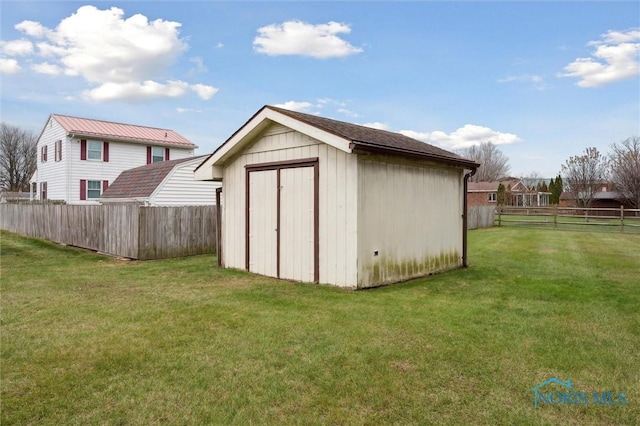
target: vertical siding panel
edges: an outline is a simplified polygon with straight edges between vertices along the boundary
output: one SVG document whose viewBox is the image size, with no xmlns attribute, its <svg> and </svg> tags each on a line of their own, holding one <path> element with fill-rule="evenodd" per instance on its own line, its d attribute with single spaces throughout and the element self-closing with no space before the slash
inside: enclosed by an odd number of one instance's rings
<svg viewBox="0 0 640 426">
<path fill-rule="evenodd" d="M 361 194 L 358 198 L 359 218 L 358 236 L 359 246 L 359 265 L 358 280 L 360 285 L 365 287 L 427 274 L 460 266 L 462 220 L 459 216 L 461 189 L 460 170 L 428 167 L 423 164 L 397 161 L 383 164 L 375 159 L 363 160 L 359 161 L 358 175 Z M 398 220 L 398 211 L 402 211 L 402 220 Z M 373 250 L 379 250 L 379 256 L 373 256 Z M 400 206 L 412 206 L 405 210 Z"/>
<path fill-rule="evenodd" d="M 323 144 L 318 146 L 319 170 L 319 240 L 319 262 L 320 266 L 319 275 L 319 281 L 322 283 L 329 283 L 328 257 L 329 245 L 330 240 L 327 229 L 327 220 L 329 192 L 328 185 L 328 145 Z"/>
<path fill-rule="evenodd" d="M 335 284 L 342 286 L 346 285 L 346 267 L 345 262 L 346 240 L 347 234 L 345 209 L 346 201 L 346 160 L 344 152 L 336 152 L 336 184 L 334 192 L 336 207 L 336 230 L 335 243 L 336 261 Z"/>
<path fill-rule="evenodd" d="M 341 260 L 344 265 L 345 274 L 344 285 L 349 286 L 355 286 L 357 282 L 357 238 L 358 192 L 357 155 L 344 154 L 346 158 L 346 170 L 345 197 L 346 201 L 345 208 L 345 218 L 346 226 L 345 233 L 346 237 L 345 246 L 345 253 Z"/>
<path fill-rule="evenodd" d="M 329 194 L 327 215 L 326 228 L 329 238 L 330 243 L 328 249 L 326 260 L 328 264 L 328 274 L 327 279 L 332 283 L 336 282 L 337 278 L 337 273 L 338 253 L 336 252 L 337 228 L 337 212 L 338 208 L 337 203 L 336 194 L 338 182 L 337 181 L 337 153 L 335 149 L 329 148 L 327 154 L 327 173 L 326 177 Z"/>
</svg>

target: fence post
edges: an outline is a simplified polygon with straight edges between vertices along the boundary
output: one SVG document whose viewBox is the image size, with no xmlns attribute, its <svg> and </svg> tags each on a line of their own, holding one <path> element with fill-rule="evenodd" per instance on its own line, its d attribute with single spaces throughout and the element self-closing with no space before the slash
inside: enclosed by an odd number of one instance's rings
<svg viewBox="0 0 640 426">
<path fill-rule="evenodd" d="M 499 207 L 498 210 L 498 226 L 501 227 L 501 219 L 502 207 Z"/>
<path fill-rule="evenodd" d="M 554 229 L 557 229 L 557 220 L 558 208 L 558 204 L 554 204 L 553 216 L 554 218 Z"/>
<path fill-rule="evenodd" d="M 624 205 L 621 205 L 620 208 L 620 218 L 621 228 L 621 232 L 624 233 Z"/>
</svg>

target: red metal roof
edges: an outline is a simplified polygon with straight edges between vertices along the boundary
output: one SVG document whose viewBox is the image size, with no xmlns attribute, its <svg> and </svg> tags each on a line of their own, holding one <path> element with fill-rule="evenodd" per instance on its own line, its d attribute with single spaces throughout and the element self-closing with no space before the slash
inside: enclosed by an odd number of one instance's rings
<svg viewBox="0 0 640 426">
<path fill-rule="evenodd" d="M 173 130 L 169 129 L 156 128 L 91 119 L 52 114 L 51 117 L 57 121 L 69 134 L 73 134 L 79 136 L 94 137 L 103 139 L 120 140 L 145 143 L 152 143 L 156 145 L 171 146 L 175 146 L 185 148 L 198 148 L 196 145 Z"/>
</svg>

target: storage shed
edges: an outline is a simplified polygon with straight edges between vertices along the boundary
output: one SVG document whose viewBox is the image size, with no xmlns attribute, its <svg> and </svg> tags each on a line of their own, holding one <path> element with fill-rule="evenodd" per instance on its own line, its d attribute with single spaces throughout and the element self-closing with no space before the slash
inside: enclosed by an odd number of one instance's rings
<svg viewBox="0 0 640 426">
<path fill-rule="evenodd" d="M 455 154 L 399 134 L 265 105 L 195 170 L 195 180 L 222 181 L 222 263 L 225 267 L 245 269 L 259 274 L 298 281 L 322 283 L 355 288 L 375 287 L 466 266 L 466 181 L 479 165 Z"/>
</svg>

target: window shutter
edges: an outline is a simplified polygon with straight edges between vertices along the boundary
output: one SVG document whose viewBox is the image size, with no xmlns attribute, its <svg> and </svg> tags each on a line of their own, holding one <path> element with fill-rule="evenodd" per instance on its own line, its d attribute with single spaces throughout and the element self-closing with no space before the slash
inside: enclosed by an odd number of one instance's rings
<svg viewBox="0 0 640 426">
<path fill-rule="evenodd" d="M 45 162 L 47 161 L 47 150 L 48 146 L 46 145 L 44 145 L 42 151 L 42 161 Z"/>
<path fill-rule="evenodd" d="M 151 164 L 152 160 L 152 148 L 151 146 L 147 146 L 147 164 Z"/>
<path fill-rule="evenodd" d="M 109 162 L 109 143 L 107 142 L 103 142 L 103 161 L 105 162 Z"/>
<path fill-rule="evenodd" d="M 108 180 L 103 180 L 102 185 L 102 193 L 104 193 L 108 188 L 109 184 Z"/>
<path fill-rule="evenodd" d="M 165 161 L 169 161 L 170 159 L 170 150 L 169 148 L 165 148 Z"/>
<path fill-rule="evenodd" d="M 55 143 L 55 161 L 61 161 L 62 159 L 62 140 L 57 140 Z"/>
<path fill-rule="evenodd" d="M 80 200 L 86 200 L 86 193 L 87 181 L 85 180 L 80 180 Z"/>
<path fill-rule="evenodd" d="M 79 141 L 81 142 L 80 149 L 81 147 L 81 160 L 86 160 L 87 158 L 87 141 L 83 139 L 83 140 Z"/>
</svg>

